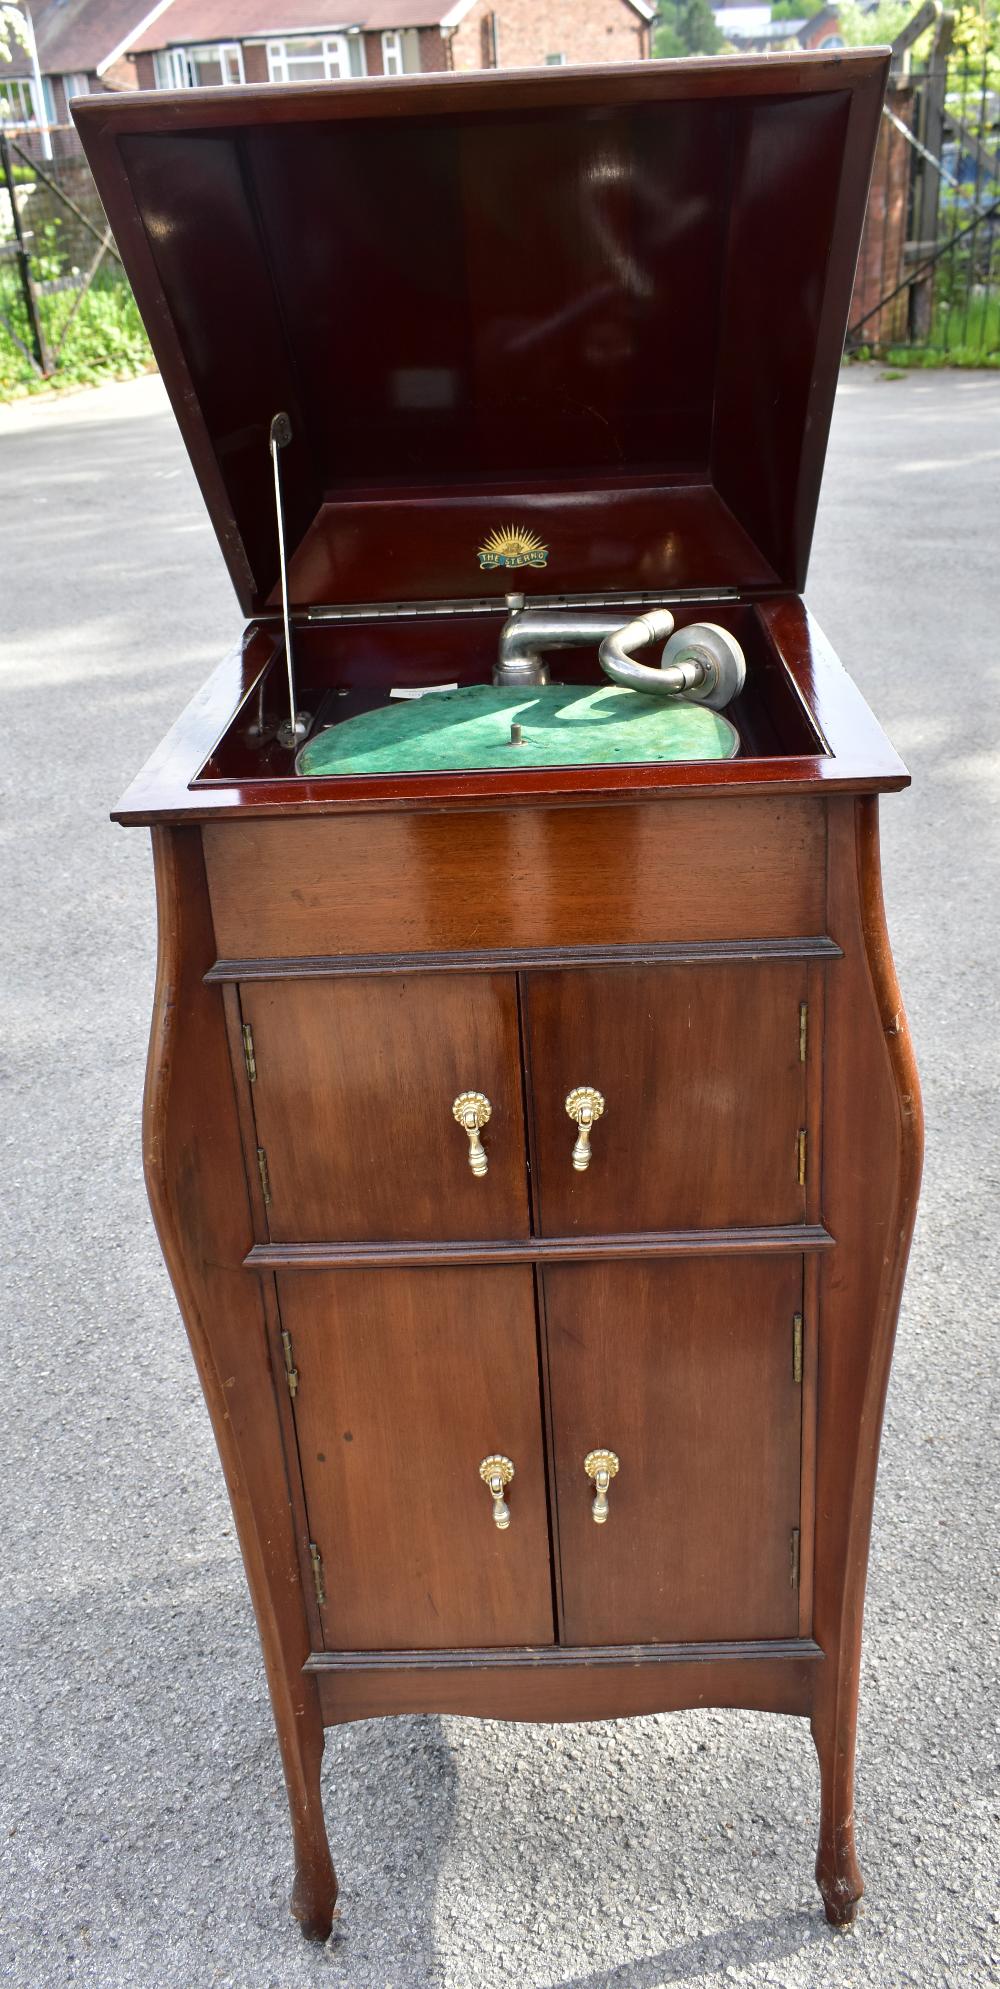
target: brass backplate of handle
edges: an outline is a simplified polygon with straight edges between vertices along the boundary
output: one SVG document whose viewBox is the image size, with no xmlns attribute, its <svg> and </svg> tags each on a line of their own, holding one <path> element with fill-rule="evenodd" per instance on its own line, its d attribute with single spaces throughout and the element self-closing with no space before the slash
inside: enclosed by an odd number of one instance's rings
<svg viewBox="0 0 1000 1989">
<path fill-rule="evenodd" d="M 490 1492 L 493 1502 L 492 1519 L 499 1530 L 506 1530 L 511 1522 L 510 1508 L 503 1494 L 515 1475 L 515 1468 L 512 1461 L 504 1455 L 496 1454 L 483 1459 L 479 1467 L 479 1475 Z"/>
<path fill-rule="evenodd" d="M 492 1109 L 489 1099 L 481 1092 L 469 1091 L 461 1094 L 453 1101 L 452 1112 L 456 1121 L 467 1134 L 469 1141 L 468 1161 L 473 1174 L 478 1177 L 485 1176 L 488 1170 L 488 1158 L 479 1136 L 481 1130 L 490 1120 Z"/>
<path fill-rule="evenodd" d="M 575 1170 L 584 1171 L 589 1167 L 591 1156 L 590 1140 L 592 1127 L 605 1111 L 605 1101 L 603 1095 L 592 1086 L 578 1086 L 569 1093 L 565 1100 L 565 1110 L 578 1127 L 578 1136 L 572 1151 L 572 1163 Z"/>
<path fill-rule="evenodd" d="M 608 1494 L 611 1481 L 618 1473 L 620 1466 L 619 1458 L 614 1452 L 606 1449 L 600 1449 L 589 1452 L 584 1461 L 585 1472 L 595 1485 L 595 1493 L 592 1509 L 592 1516 L 596 1524 L 605 1524 L 609 1515 L 609 1505 Z"/>
</svg>

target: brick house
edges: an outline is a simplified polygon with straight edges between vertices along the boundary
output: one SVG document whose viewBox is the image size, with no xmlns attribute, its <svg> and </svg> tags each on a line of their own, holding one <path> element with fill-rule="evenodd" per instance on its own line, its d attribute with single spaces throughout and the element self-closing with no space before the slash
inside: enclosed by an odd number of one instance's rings
<svg viewBox="0 0 1000 1989">
<path fill-rule="evenodd" d="M 53 148 L 78 150 L 67 107 L 74 96 L 137 86 L 136 64 L 128 51 L 131 42 L 156 11 L 155 0 L 31 0 L 30 15 L 38 57 L 37 73 L 29 52 L 13 41 L 9 61 L 0 60 L 0 116 L 13 130 L 37 139 L 38 132 L 55 140 Z"/>
<path fill-rule="evenodd" d="M 354 11 L 323 14 L 316 0 L 170 0 L 128 45 L 140 87 L 170 89 L 213 85 L 332 80 L 353 76 L 569 63 L 626 62 L 648 57 L 654 7 L 650 0 L 355 0 Z"/>
</svg>

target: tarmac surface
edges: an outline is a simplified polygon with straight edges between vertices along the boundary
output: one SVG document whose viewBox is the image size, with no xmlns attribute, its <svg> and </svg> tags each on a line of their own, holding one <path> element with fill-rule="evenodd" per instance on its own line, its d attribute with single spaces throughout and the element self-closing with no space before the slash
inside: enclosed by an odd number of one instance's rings
<svg viewBox="0 0 1000 1989">
<path fill-rule="evenodd" d="M 0 1221 L 5 1231 L 0 1436 L 0 1979 L 27 1989 L 304 1989 L 338 1982 L 362 1989 L 660 1989 L 663 1984 L 767 1984 L 789 1989 L 974 1989 L 1000 1980 L 996 1675 L 998 1159 L 1000 375 L 851 372 L 840 392 L 807 598 L 911 769 L 914 788 L 884 803 L 884 867 L 890 927 L 925 1084 L 929 1160 L 888 1405 L 867 1606 L 858 1767 L 858 1843 L 869 1896 L 852 1933 L 829 1931 L 812 1878 L 819 1778 L 806 1724 L 747 1714 L 685 1714 L 603 1726 L 521 1727 L 422 1716 L 331 1731 L 323 1780 L 343 1913 L 329 1948 L 310 1950 L 286 1915 L 291 1839 L 259 1650 L 213 1441 L 143 1195 L 138 1116 L 154 964 L 154 912 L 147 836 L 110 826 L 107 810 L 239 628 L 240 615 L 157 379 L 0 409 L 0 573 L 3 998 Z"/>
</svg>

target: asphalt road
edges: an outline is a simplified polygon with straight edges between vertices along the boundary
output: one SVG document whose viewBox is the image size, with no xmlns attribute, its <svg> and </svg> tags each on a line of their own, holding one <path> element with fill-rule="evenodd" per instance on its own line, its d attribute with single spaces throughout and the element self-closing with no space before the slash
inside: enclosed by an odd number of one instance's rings
<svg viewBox="0 0 1000 1989">
<path fill-rule="evenodd" d="M 851 1935 L 828 1931 L 812 1881 L 818 1777 L 806 1726 L 747 1714 L 682 1715 L 600 1727 L 522 1728 L 426 1717 L 331 1732 L 324 1787 L 344 1914 L 329 1950 L 309 1950 L 285 1915 L 290 1857 L 284 1798 L 256 1637 L 214 1448 L 143 1196 L 138 1113 L 155 951 L 148 839 L 110 826 L 106 811 L 239 626 L 238 610 L 156 379 L 0 411 L 0 641 L 2 645 L 2 1193 L 7 1266 L 3 1276 L 0 1868 L 1 1979 L 31 1989 L 83 1983 L 116 1989 L 291 1989 L 339 1980 L 352 1989 L 639 1989 L 738 1982 L 802 1989 L 973 1989 L 1000 1980 L 996 1743 L 998 1108 L 1000 376 L 853 373 L 843 380 L 808 597 L 913 772 L 914 788 L 883 807 L 889 920 L 926 1086 L 929 1162 L 888 1407 L 870 1579 L 859 1752 L 858 1839 L 869 1899 Z"/>
</svg>

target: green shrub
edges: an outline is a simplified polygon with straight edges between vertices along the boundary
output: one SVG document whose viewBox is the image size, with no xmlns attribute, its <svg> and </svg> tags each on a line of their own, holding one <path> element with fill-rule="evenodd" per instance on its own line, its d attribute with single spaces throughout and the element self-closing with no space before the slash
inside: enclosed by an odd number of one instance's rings
<svg viewBox="0 0 1000 1989">
<path fill-rule="evenodd" d="M 152 368 L 151 353 L 132 293 L 121 271 L 101 272 L 83 300 L 70 327 L 51 382 L 41 379 L 0 323 L 0 397 L 5 398 L 54 386 L 96 384 L 102 381 L 130 377 Z M 53 357 L 78 294 L 74 288 L 38 296 L 39 313 Z M 30 346 L 25 308 L 15 268 L 10 262 L 0 265 L 0 312 L 12 325 L 19 338 Z M 48 276 L 45 257 L 41 267 Z"/>
</svg>

